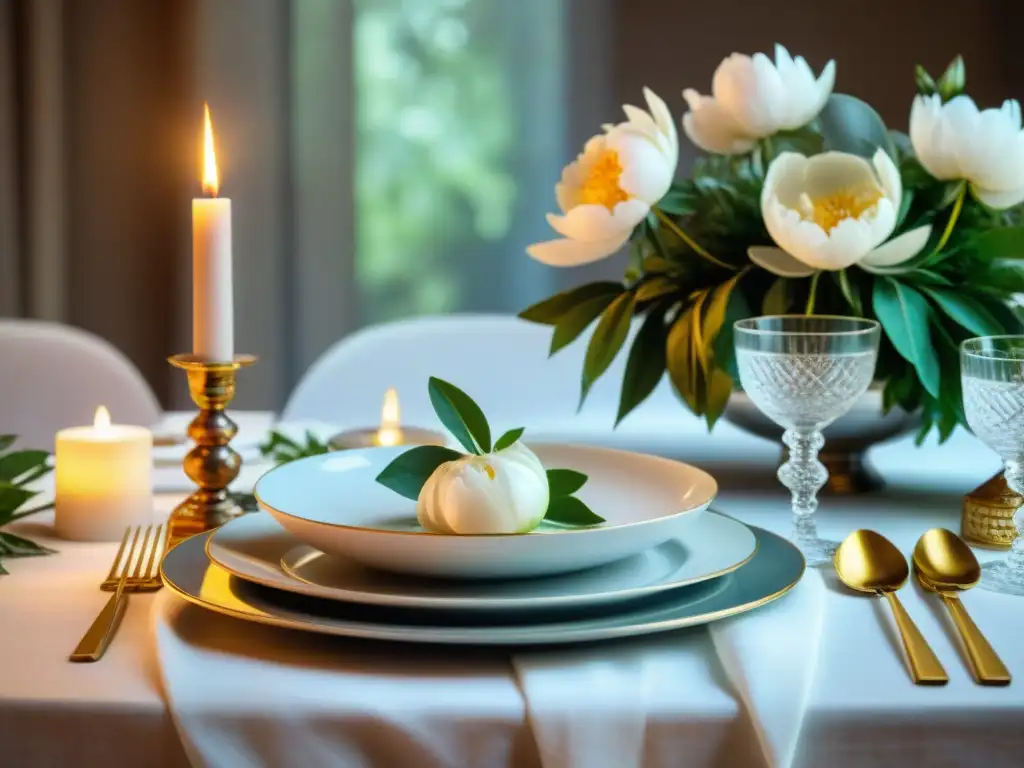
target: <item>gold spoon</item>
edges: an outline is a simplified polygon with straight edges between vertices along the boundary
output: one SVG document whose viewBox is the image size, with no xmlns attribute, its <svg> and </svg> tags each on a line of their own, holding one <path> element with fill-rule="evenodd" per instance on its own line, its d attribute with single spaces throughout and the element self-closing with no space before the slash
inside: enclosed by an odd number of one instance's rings
<svg viewBox="0 0 1024 768">
<path fill-rule="evenodd" d="M 926 589 L 939 594 L 950 612 L 964 645 L 973 674 L 978 683 L 985 685 L 1008 685 L 1011 680 L 1010 673 L 969 616 L 956 593 L 974 587 L 980 579 L 981 570 L 975 555 L 962 539 L 947 529 L 937 528 L 928 531 L 918 540 L 913 553 L 914 571 L 920 584 Z"/>
<path fill-rule="evenodd" d="M 853 532 L 839 545 L 834 557 L 834 567 L 841 581 L 853 590 L 885 596 L 889 602 L 902 638 L 911 677 L 916 685 L 945 685 L 949 680 L 942 665 L 897 597 L 895 593 L 908 579 L 909 569 L 905 558 L 891 542 L 874 531 L 861 529 Z"/>
</svg>

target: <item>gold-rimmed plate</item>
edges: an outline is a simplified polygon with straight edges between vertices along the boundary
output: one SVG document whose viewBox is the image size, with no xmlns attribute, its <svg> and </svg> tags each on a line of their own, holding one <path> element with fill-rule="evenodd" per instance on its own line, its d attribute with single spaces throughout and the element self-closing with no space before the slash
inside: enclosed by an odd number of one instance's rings
<svg viewBox="0 0 1024 768">
<path fill-rule="evenodd" d="M 666 631 L 702 624 L 749 611 L 781 598 L 800 580 L 805 568 L 803 556 L 790 542 L 765 530 L 751 527 L 758 541 L 757 553 L 746 565 L 723 577 L 645 601 L 625 604 L 623 611 L 597 611 L 568 620 L 542 621 L 531 615 L 447 614 L 367 607 L 305 597 L 270 589 L 236 578 L 209 560 L 205 547 L 209 533 L 187 539 L 169 552 L 160 568 L 166 587 L 182 598 L 201 607 L 239 619 L 291 629 L 358 638 L 419 643 L 504 646 L 544 645 L 598 641 Z"/>
<path fill-rule="evenodd" d="M 753 557 L 757 539 L 747 526 L 731 518 L 709 511 L 701 513 L 688 528 L 684 539 L 672 539 L 640 553 L 606 565 L 567 574 L 531 579 L 493 580 L 445 580 L 403 576 L 366 568 L 348 558 L 326 555 L 300 542 L 268 515 L 259 513 L 238 517 L 216 530 L 207 543 L 207 553 L 213 562 L 239 578 L 276 589 L 319 598 L 384 607 L 460 611 L 501 611 L 561 609 L 605 606 L 646 597 L 716 578 L 739 568 Z"/>
<path fill-rule="evenodd" d="M 578 496 L 607 521 L 597 526 L 574 528 L 543 524 L 529 534 L 473 535 L 445 535 L 426 532 L 416 523 L 416 504 L 376 482 L 377 475 L 406 448 L 373 448 L 338 452 L 294 461 L 270 471 L 259 480 L 254 491 L 258 504 L 301 541 L 331 555 L 339 555 L 380 570 L 420 576 L 460 579 L 537 577 L 580 570 L 610 563 L 680 536 L 715 497 L 718 485 L 708 473 L 684 463 L 650 455 L 595 447 L 551 443 L 530 445 L 547 468 L 570 468 L 589 476 Z"/>
</svg>

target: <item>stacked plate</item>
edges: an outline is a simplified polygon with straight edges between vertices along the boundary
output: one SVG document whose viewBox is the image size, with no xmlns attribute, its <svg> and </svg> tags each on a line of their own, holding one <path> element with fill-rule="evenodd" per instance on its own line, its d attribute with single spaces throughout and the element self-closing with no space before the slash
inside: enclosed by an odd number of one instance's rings
<svg viewBox="0 0 1024 768">
<path fill-rule="evenodd" d="M 376 477 L 404 448 L 380 448 L 341 452 L 295 461 L 267 473 L 255 487 L 263 512 L 243 516 L 215 531 L 186 540 L 166 555 L 162 568 L 166 585 L 185 599 L 212 610 L 256 622 L 336 635 L 415 642 L 490 645 L 526 645 L 592 641 L 675 629 L 741 613 L 781 597 L 799 580 L 805 567 L 801 554 L 784 539 L 707 510 L 718 488 L 709 474 L 688 465 L 652 456 L 598 448 L 552 444 L 532 446 L 546 466 L 573 468 L 590 477 L 579 496 L 608 522 L 596 527 L 576 529 L 545 525 L 526 535 L 452 536 L 427 533 L 416 525 L 415 504 L 375 482 Z"/>
</svg>

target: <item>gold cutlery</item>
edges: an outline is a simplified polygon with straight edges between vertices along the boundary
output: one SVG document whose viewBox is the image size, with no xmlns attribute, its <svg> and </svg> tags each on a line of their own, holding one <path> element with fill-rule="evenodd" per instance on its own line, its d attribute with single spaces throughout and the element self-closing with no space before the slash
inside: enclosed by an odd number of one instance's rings
<svg viewBox="0 0 1024 768">
<path fill-rule="evenodd" d="M 940 596 L 952 617 L 964 646 L 972 672 L 977 682 L 983 685 L 1008 685 L 1011 680 L 1010 673 L 968 614 L 956 593 L 974 587 L 981 578 L 981 570 L 975 555 L 962 539 L 947 529 L 938 528 L 927 531 L 918 541 L 913 552 L 914 573 L 922 587 Z"/>
<path fill-rule="evenodd" d="M 107 578 L 116 577 L 116 590 L 81 640 L 68 660 L 75 662 L 95 662 L 103 656 L 118 628 L 128 603 L 129 594 L 127 588 L 130 583 L 149 584 L 155 580 L 159 581 L 158 568 L 164 547 L 163 525 L 127 528 Z M 143 539 L 139 546 L 140 534 Z"/>
<path fill-rule="evenodd" d="M 144 573 L 133 573 L 128 576 L 123 588 L 123 592 L 143 592 L 159 590 L 163 585 L 159 575 L 159 569 L 160 557 L 157 557 L 155 568 L 147 568 Z M 118 567 L 131 530 L 128 528 L 110 570 L 101 585 L 101 590 L 105 591 L 116 592 L 121 585 L 121 579 Z M 164 527 L 160 525 L 153 543 L 160 548 L 160 556 L 167 548 L 166 534 L 161 535 L 160 530 Z"/>
<path fill-rule="evenodd" d="M 884 596 L 888 600 L 901 636 L 910 673 L 915 685 L 945 685 L 949 680 L 942 665 L 897 597 L 896 592 L 907 581 L 909 569 L 905 558 L 890 541 L 874 531 L 861 529 L 850 534 L 837 549 L 833 561 L 836 572 L 841 581 L 853 590 Z"/>
</svg>

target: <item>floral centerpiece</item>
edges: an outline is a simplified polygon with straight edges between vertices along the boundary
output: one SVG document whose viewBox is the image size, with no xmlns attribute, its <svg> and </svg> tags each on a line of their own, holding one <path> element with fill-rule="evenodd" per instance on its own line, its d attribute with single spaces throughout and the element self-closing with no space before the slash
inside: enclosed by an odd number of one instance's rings
<svg viewBox="0 0 1024 768">
<path fill-rule="evenodd" d="M 688 178 L 674 180 L 680 151 L 675 121 L 663 99 L 645 88 L 647 110 L 625 105 L 626 122 L 606 126 L 565 169 L 555 191 L 561 213 L 547 216 L 559 238 L 528 247 L 530 256 L 551 266 L 570 267 L 597 261 L 628 247 L 629 263 L 622 282 L 592 282 L 558 294 L 521 312 L 522 318 L 553 326 L 552 355 L 598 321 L 585 354 L 580 401 L 626 345 L 635 318 L 642 318 L 629 347 L 616 424 L 652 392 L 666 370 L 681 400 L 711 426 L 722 413 L 735 385 L 732 322 L 753 315 L 795 313 L 845 315 L 878 319 L 883 331 L 876 376 L 884 385 L 884 406 L 922 412 L 921 438 L 935 426 L 944 440 L 963 419 L 957 345 L 969 336 L 1019 332 L 1020 324 L 1011 296 L 1024 289 L 1024 272 L 1009 260 L 1024 255 L 1024 227 L 1019 226 L 1024 192 L 1024 135 L 1018 101 L 981 111 L 965 92 L 965 67 L 959 56 L 937 80 L 918 66 L 908 134 L 888 130 L 874 108 L 852 96 L 833 93 L 836 68 L 831 60 L 816 78 L 806 61 L 777 45 L 774 62 L 764 54 L 728 56 L 715 71 L 710 97 L 687 88 L 682 126 L 687 137 L 704 152 Z"/>
</svg>

